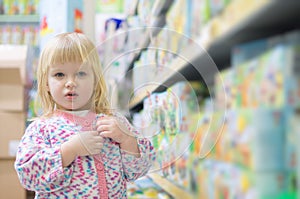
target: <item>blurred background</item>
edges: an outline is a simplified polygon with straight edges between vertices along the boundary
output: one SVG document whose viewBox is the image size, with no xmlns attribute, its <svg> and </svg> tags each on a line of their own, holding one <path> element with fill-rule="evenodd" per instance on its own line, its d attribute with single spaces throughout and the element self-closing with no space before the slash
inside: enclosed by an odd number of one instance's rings
<svg viewBox="0 0 300 199">
<path fill-rule="evenodd" d="M 293 199 L 300 198 L 300 149 L 298 144 L 300 130 L 300 1 L 294 0 L 98 0 L 0 0 L 0 185 L 0 198 L 33 198 L 35 194 L 22 188 L 13 167 L 17 145 L 30 120 L 42 112 L 33 108 L 36 94 L 36 81 L 35 72 L 40 51 L 48 40 L 58 33 L 67 32 L 81 32 L 87 35 L 97 46 L 105 77 L 109 88 L 111 105 L 113 109 L 125 115 L 145 137 L 150 139 L 156 151 L 157 157 L 152 169 L 146 176 L 128 185 L 128 198 L 169 198 L 234 199 Z"/>
</svg>

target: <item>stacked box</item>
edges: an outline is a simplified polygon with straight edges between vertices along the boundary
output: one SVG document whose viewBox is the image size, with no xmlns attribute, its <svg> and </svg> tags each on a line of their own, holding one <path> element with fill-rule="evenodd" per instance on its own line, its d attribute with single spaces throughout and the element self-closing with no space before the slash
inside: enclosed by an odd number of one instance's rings
<svg viewBox="0 0 300 199">
<path fill-rule="evenodd" d="M 27 91 L 31 86 L 31 79 L 28 74 L 30 74 L 28 70 L 31 62 L 29 58 L 31 54 L 29 47 L 22 45 L 0 45 L 0 127 L 1 125 L 0 134 L 0 198 L 25 198 L 26 193 L 19 183 L 18 178 L 13 166 L 15 159 L 16 152 L 18 144 L 25 130 L 26 125 L 27 105 L 26 95 Z M 13 191 L 7 191 L 12 188 L 13 186 Z"/>
<path fill-rule="evenodd" d="M 20 184 L 16 173 L 13 165 L 14 161 L 15 160 L 10 158 L 4 159 L 1 158 L 0 163 L 0 198 L 5 198 L 9 199 L 10 198 L 21 199 L 25 199 L 26 197 L 26 193 L 24 189 Z"/>
</svg>

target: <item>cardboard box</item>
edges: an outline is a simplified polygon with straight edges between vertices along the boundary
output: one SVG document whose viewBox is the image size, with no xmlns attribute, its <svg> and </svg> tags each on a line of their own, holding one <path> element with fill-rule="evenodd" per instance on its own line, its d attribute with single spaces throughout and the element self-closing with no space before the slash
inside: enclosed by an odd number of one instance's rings
<svg viewBox="0 0 300 199">
<path fill-rule="evenodd" d="M 22 187 L 20 183 L 16 172 L 14 168 L 14 158 L 6 159 L 1 159 L 0 157 L 0 198 L 7 199 L 25 199 L 26 197 L 26 190 Z"/>
<path fill-rule="evenodd" d="M 31 52 L 27 46 L 23 45 L 0 45 L 0 111 L 25 111 L 26 104 L 25 89 L 26 87 L 30 87 L 32 83 L 31 62 L 32 57 Z"/>
<path fill-rule="evenodd" d="M 25 94 L 25 90 L 23 85 L 11 84 L 1 84 L 0 82 L 0 111 L 25 111 L 26 107 L 26 105 L 25 98 L 26 100 Z"/>
<path fill-rule="evenodd" d="M 16 153 L 18 143 L 24 133 L 25 129 L 26 115 L 26 113 L 22 112 L 17 113 L 9 112 L 0 112 L 0 127 L 1 125 L 0 132 L 0 158 L 14 157 Z"/>
</svg>

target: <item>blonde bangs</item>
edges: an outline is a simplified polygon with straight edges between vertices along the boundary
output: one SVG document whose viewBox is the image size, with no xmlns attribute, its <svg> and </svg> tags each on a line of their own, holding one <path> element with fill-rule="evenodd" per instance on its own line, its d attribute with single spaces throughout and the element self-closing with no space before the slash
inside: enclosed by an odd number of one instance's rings
<svg viewBox="0 0 300 199">
<path fill-rule="evenodd" d="M 45 57 L 44 64 L 51 66 L 57 64 L 62 64 L 72 62 L 77 62 L 82 63 L 88 56 L 90 50 L 91 52 L 91 49 L 86 49 L 86 45 L 81 45 L 78 37 L 73 37 L 77 35 L 68 35 L 67 37 L 63 37 L 61 36 L 56 38 L 56 39 L 51 45 L 47 46 L 44 52 L 48 55 Z"/>
</svg>

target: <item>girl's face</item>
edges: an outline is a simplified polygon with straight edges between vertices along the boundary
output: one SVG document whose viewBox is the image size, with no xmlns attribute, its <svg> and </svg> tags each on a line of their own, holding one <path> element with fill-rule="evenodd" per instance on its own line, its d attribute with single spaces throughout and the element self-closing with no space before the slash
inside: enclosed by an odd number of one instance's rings
<svg viewBox="0 0 300 199">
<path fill-rule="evenodd" d="M 66 63 L 64 64 L 57 64 L 49 67 L 48 76 L 48 83 L 47 88 L 56 104 L 58 109 L 65 110 L 86 110 L 91 109 L 92 105 L 92 98 L 94 87 L 94 78 L 93 71 L 91 66 L 84 66 L 80 63 Z"/>
</svg>

